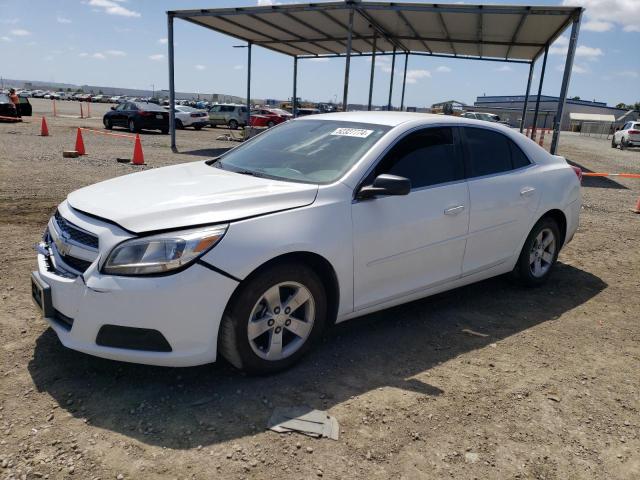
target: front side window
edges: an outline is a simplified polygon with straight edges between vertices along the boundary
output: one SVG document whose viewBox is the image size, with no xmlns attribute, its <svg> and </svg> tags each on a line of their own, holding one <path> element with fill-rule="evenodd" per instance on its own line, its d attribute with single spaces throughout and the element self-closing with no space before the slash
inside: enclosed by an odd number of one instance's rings
<svg viewBox="0 0 640 480">
<path fill-rule="evenodd" d="M 311 183 L 330 183 L 337 180 L 349 170 L 391 127 L 382 125 L 328 120 L 299 120 L 282 124 L 265 132 L 223 155 L 214 165 L 219 168 L 253 175 L 292 181 Z"/>
<path fill-rule="evenodd" d="M 385 156 L 378 165 L 369 180 L 373 181 L 376 176 L 386 173 L 403 177 L 410 179 L 413 189 L 464 179 L 464 165 L 454 141 L 453 129 L 449 127 L 434 127 L 414 132 L 401 139 Z"/>
<path fill-rule="evenodd" d="M 480 128 L 464 127 L 466 142 L 466 146 L 469 158 L 470 168 L 470 177 L 475 177 L 493 174 L 512 170 L 510 146 L 506 137 L 500 133 L 485 129 Z"/>
</svg>

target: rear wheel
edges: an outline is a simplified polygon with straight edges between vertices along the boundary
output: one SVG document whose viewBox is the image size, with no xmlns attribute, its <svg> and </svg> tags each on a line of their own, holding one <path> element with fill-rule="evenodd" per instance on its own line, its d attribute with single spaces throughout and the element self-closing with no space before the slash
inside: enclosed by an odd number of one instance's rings
<svg viewBox="0 0 640 480">
<path fill-rule="evenodd" d="M 234 130 L 238 128 L 238 122 L 235 120 L 233 119 L 228 122 L 229 129 L 234 129 Z"/>
<path fill-rule="evenodd" d="M 181 120 L 180 119 L 176 119 L 175 121 L 175 125 L 176 129 L 184 129 L 184 126 Z"/>
<path fill-rule="evenodd" d="M 628 147 L 628 143 L 624 137 L 622 137 L 620 143 L 620 149 L 623 150 L 627 148 Z"/>
<path fill-rule="evenodd" d="M 514 273 L 521 283 L 527 286 L 539 286 L 546 282 L 557 259 L 561 244 L 559 229 L 557 224 L 552 218 L 544 217 L 534 226 L 526 240 L 517 263 L 514 269 Z"/>
<path fill-rule="evenodd" d="M 254 374 L 264 374 L 273 373 L 287 368 L 297 362 L 320 336 L 326 323 L 326 295 L 324 287 L 318 275 L 307 266 L 295 264 L 281 264 L 260 272 L 240 288 L 226 309 L 219 334 L 219 349 L 223 357 L 239 369 Z"/>
</svg>

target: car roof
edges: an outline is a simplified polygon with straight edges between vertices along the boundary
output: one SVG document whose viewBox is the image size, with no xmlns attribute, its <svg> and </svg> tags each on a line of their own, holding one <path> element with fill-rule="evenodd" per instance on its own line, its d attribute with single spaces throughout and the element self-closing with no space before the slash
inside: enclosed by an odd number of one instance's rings
<svg viewBox="0 0 640 480">
<path fill-rule="evenodd" d="M 421 121 L 425 124 L 434 123 L 441 123 L 445 121 L 452 124 L 459 123 L 468 123 L 468 119 L 460 119 L 459 117 L 435 114 L 408 112 L 372 111 L 361 111 L 357 112 L 340 112 L 321 114 L 300 118 L 300 120 L 322 120 L 345 121 L 357 123 L 369 123 L 394 127 L 403 123 L 414 121 Z"/>
</svg>

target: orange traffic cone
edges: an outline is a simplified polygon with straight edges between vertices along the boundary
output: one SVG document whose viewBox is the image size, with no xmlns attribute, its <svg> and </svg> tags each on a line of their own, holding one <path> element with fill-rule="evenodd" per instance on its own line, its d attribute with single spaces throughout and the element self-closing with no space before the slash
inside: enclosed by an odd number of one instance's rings
<svg viewBox="0 0 640 480">
<path fill-rule="evenodd" d="M 639 196 L 635 209 L 631 209 L 632 212 L 638 214 L 640 214 L 640 198 Z"/>
<path fill-rule="evenodd" d="M 132 164 L 137 165 L 144 165 L 144 156 L 139 135 L 140 134 L 136 134 L 134 149 L 132 160 Z"/>
<path fill-rule="evenodd" d="M 41 126 L 41 131 L 40 135 L 43 136 L 49 136 L 49 133 L 47 123 L 45 117 L 42 117 Z"/>
<path fill-rule="evenodd" d="M 80 127 L 79 129 L 78 127 L 77 132 L 75 148 L 79 155 L 86 155 L 86 153 L 82 135 Z"/>
</svg>

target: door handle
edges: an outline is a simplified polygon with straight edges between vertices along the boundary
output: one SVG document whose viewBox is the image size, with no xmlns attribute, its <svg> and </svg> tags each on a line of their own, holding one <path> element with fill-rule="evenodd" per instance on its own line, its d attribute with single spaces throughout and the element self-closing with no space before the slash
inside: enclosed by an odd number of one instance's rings
<svg viewBox="0 0 640 480">
<path fill-rule="evenodd" d="M 464 205 L 460 205 L 458 206 L 452 207 L 444 210 L 444 214 L 447 215 L 456 215 L 464 211 L 465 207 Z"/>
<path fill-rule="evenodd" d="M 520 191 L 520 195 L 524 197 L 529 196 L 530 196 L 534 193 L 536 189 L 533 187 L 525 187 Z"/>
</svg>

